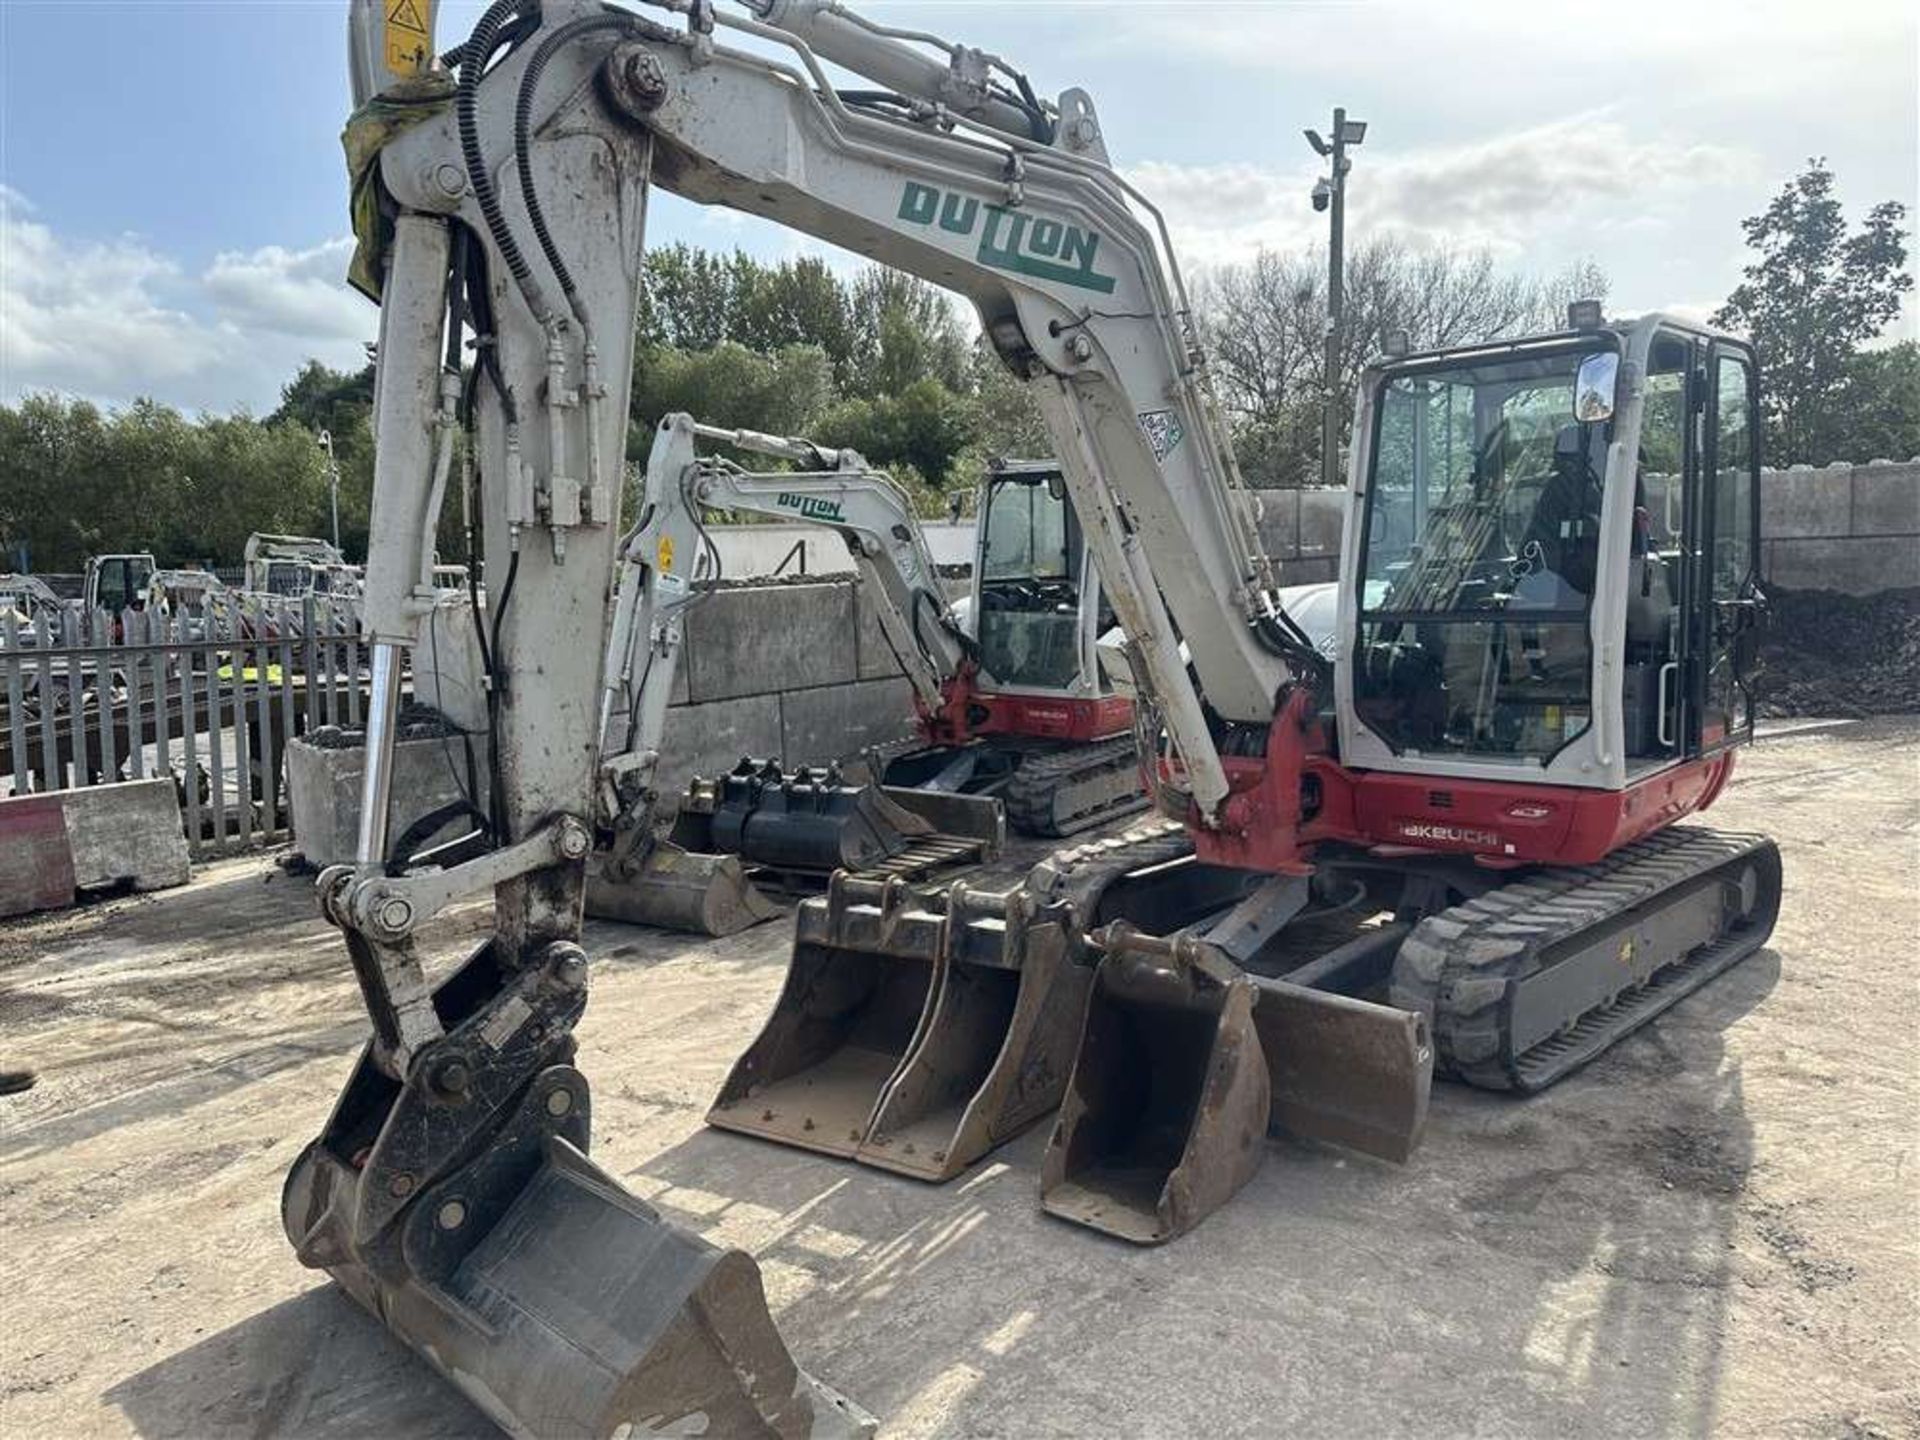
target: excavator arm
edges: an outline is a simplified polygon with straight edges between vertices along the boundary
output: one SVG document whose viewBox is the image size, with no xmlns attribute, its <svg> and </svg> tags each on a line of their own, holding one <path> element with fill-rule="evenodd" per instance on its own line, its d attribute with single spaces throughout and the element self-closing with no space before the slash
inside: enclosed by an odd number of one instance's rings
<svg viewBox="0 0 1920 1440">
<path fill-rule="evenodd" d="M 650 187 L 768 217 L 964 294 L 1004 362 L 1033 387 L 1114 610 L 1152 730 L 1169 736 L 1200 826 L 1233 825 L 1221 729 L 1269 726 L 1293 675 L 1294 644 L 1215 403 L 1159 216 L 1109 167 L 1091 99 L 1074 89 L 1049 106 L 994 56 L 873 25 L 824 0 L 753 0 L 750 15 L 716 13 L 709 0 L 665 0 L 654 19 L 586 0 L 497 0 L 440 69 L 418 5 L 353 0 L 355 276 L 380 302 L 373 509 L 363 625 L 372 647 L 366 761 L 356 862 L 321 875 L 322 908 L 343 929 L 374 1034 L 324 1128 L 289 1173 L 282 1219 L 302 1261 L 330 1273 L 513 1433 L 602 1436 L 675 1429 L 725 1435 L 825 1435 L 859 1428 L 857 1412 L 796 1368 L 769 1320 L 755 1265 L 666 1224 L 587 1158 L 588 1088 L 572 1061 L 589 971 L 578 941 L 607 690 L 602 646 L 614 575 L 633 332 Z M 404 659 L 434 601 L 432 536 L 457 462 L 482 521 L 495 851 L 439 872 L 388 874 L 388 801 Z M 492 891 L 493 934 L 451 973 L 435 974 L 420 931 L 446 905 Z M 882 91 L 837 89 L 827 62 L 880 83 Z"/>
<path fill-rule="evenodd" d="M 569 472 L 530 478 L 523 520 L 588 518 L 606 493 L 616 405 L 596 405 L 625 379 L 626 357 L 597 337 L 628 335 L 646 185 L 773 219 L 966 295 L 1000 356 L 1033 387 L 1129 646 L 1129 662 L 1181 761 L 1202 823 L 1217 823 L 1229 788 L 1210 719 L 1264 727 L 1291 676 L 1289 627 L 1271 599 L 1273 580 L 1191 327 L 1188 307 L 1156 212 L 1108 166 L 1091 99 L 1069 90 L 1056 106 L 1010 107 L 990 80 L 972 109 L 954 104 L 969 77 L 998 63 L 957 46 L 943 67 L 894 34 L 819 0 L 762 0 L 748 16 L 692 5 L 682 29 L 575 0 L 548 0 L 538 20 L 481 79 L 464 64 L 457 101 L 387 143 L 380 176 L 404 223 L 457 228 L 476 239 L 497 298 L 501 365 L 518 348 L 527 379 L 510 385 L 522 414 L 488 447 Z M 824 69 L 829 61 L 904 89 L 885 104 L 846 99 Z M 486 48 L 522 20 L 513 4 L 494 6 L 475 33 Z M 412 462 L 416 494 L 432 492 L 425 448 Z M 632 194 L 593 196 L 615 174 L 628 180 Z M 482 388 L 482 433 L 497 397 Z M 422 383 L 410 409 L 431 414 Z"/>
<path fill-rule="evenodd" d="M 971 670 L 973 648 L 940 588 L 931 552 L 905 491 L 852 450 L 819 446 L 810 441 L 705 425 L 684 414 L 671 414 L 657 425 L 644 473 L 637 521 L 619 547 L 620 582 L 607 644 L 597 820 L 607 842 L 590 879 L 589 912 L 719 936 L 776 914 L 774 903 L 755 889 L 735 853 L 710 853 L 689 833 L 690 848 L 658 840 L 654 823 L 660 799 L 658 775 L 670 698 L 682 649 L 684 616 L 720 575 L 719 555 L 701 517 L 714 509 L 805 521 L 833 529 L 843 537 L 873 600 L 873 613 L 905 672 L 923 715 L 936 718 L 956 703 L 950 687 Z M 824 866 L 855 863 L 847 849 L 903 844 L 903 836 L 930 828 L 927 821 L 899 811 L 872 787 L 834 788 L 851 802 L 837 812 L 843 824 L 803 826 L 818 848 L 798 847 Z M 756 474 L 719 455 L 696 453 L 700 439 L 812 467 Z"/>
</svg>

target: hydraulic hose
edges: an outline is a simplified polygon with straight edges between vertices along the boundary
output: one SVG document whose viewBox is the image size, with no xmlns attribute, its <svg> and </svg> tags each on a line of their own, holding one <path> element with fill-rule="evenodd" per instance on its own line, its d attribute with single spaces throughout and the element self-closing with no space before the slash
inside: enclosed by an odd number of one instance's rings
<svg viewBox="0 0 1920 1440">
<path fill-rule="evenodd" d="M 578 18 L 548 35 L 536 49 L 520 78 L 514 115 L 513 138 L 516 166 L 524 202 L 537 244 L 561 287 L 570 310 L 585 332 L 590 327 L 573 278 L 553 240 L 535 188 L 531 157 L 532 107 L 538 82 L 551 58 L 561 47 L 584 35 L 607 29 L 635 30 L 635 18 L 618 12 Z"/>
<path fill-rule="evenodd" d="M 518 285 L 532 303 L 539 292 L 535 279 L 509 228 L 482 152 L 478 130 L 477 93 L 482 74 L 495 49 L 502 26 L 518 14 L 527 0 L 495 0 L 478 22 L 461 54 L 456 96 L 457 129 L 467 177 L 490 234 Z M 537 312 L 545 308 L 543 301 L 532 306 Z"/>
</svg>

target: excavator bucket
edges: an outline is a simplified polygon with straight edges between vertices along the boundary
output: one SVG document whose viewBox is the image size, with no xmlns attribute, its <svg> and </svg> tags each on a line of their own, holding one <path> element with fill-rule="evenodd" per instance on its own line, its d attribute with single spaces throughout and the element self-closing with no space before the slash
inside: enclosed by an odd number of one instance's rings
<svg viewBox="0 0 1920 1440">
<path fill-rule="evenodd" d="M 718 937 L 731 935 L 779 915 L 784 907 L 754 884 L 737 856 L 694 852 L 668 841 L 656 844 L 633 874 L 624 878 L 601 856 L 588 869 L 586 911 L 596 917 L 682 932 Z"/>
<path fill-rule="evenodd" d="M 795 877 L 823 877 L 837 870 L 915 874 L 928 869 L 990 858 L 1004 841 L 1004 821 L 998 801 L 984 797 L 932 794 L 842 783 L 838 769 L 783 771 L 774 762 L 743 761 L 729 776 L 691 781 L 669 840 L 655 843 L 640 862 L 638 846 L 597 854 L 588 872 L 587 912 L 596 917 L 709 936 L 731 935 L 783 913 L 784 903 L 755 880 L 757 874 L 776 886 Z"/>
<path fill-rule="evenodd" d="M 713 789 L 692 788 L 674 837 L 700 850 L 737 855 L 751 863 L 781 870 L 867 870 L 904 851 L 914 838 L 933 833 L 933 824 L 890 800 L 876 785 L 846 785 L 836 766 L 818 770 L 804 766 L 788 774 L 776 762 L 743 761 Z"/>
<path fill-rule="evenodd" d="M 1107 954 L 1097 969 L 1078 1055 L 1043 1164 L 1041 1201 L 1048 1212 L 1139 1244 L 1160 1244 L 1190 1230 L 1249 1181 L 1264 1157 L 1263 1135 L 1271 1129 L 1404 1161 L 1424 1126 L 1433 1057 L 1421 1016 L 1355 998 L 1247 975 L 1214 947 L 1189 937 L 1152 939 L 1115 924 L 1106 933 Z"/>
<path fill-rule="evenodd" d="M 474 1070 L 456 1107 L 422 1075 L 397 1085 L 363 1056 L 324 1133 L 295 1160 L 282 1197 L 283 1224 L 303 1264 L 328 1270 L 355 1299 L 444 1374 L 510 1435 L 591 1440 L 644 1435 L 699 1435 L 824 1440 L 872 1434 L 872 1421 L 842 1397 L 799 1370 L 773 1324 L 755 1261 L 742 1251 L 721 1249 L 670 1223 L 587 1158 L 588 1094 L 584 1076 L 564 1062 L 539 1069 L 477 1146 L 449 1128 L 492 1101 L 497 1075 Z M 507 1069 L 536 1043 L 518 1033 L 505 1041 Z M 535 988 L 519 997 L 532 1016 L 550 1019 Z M 497 1037 L 506 1034 L 491 1011 L 475 1021 Z M 418 1067 L 446 1078 L 448 1061 Z"/>
<path fill-rule="evenodd" d="M 839 872 L 832 877 L 827 896 L 800 906 L 792 958 L 780 997 L 758 1037 L 734 1065 L 707 1117 L 710 1125 L 848 1158 L 866 1138 L 868 1125 L 882 1093 L 911 1048 L 936 990 L 944 959 L 938 937 L 944 917 L 915 902 L 919 898 L 902 880 L 863 881 Z"/>
<path fill-rule="evenodd" d="M 934 1182 L 948 1178 L 1055 1108 L 1068 1071 L 1090 972 L 1069 962 L 1065 918 L 1057 906 L 1036 910 L 1024 894 L 979 893 L 957 884 L 944 893 L 917 890 L 898 880 L 876 881 L 836 874 L 826 897 L 803 903 L 797 918 L 794 955 L 782 994 L 760 1035 L 734 1067 L 707 1118 L 715 1126 L 858 1160 Z"/>
</svg>

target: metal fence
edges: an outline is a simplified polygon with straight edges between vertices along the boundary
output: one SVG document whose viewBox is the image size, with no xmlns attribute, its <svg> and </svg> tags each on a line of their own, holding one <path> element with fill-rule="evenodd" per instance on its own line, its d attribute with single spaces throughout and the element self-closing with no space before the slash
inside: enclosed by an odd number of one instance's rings
<svg viewBox="0 0 1920 1440">
<path fill-rule="evenodd" d="M 0 613 L 0 794 L 41 793 L 151 777 L 172 776 L 179 794 L 186 837 L 196 858 L 286 838 L 290 821 L 281 762 L 288 739 L 321 725 L 358 725 L 365 700 L 367 654 L 352 607 L 317 595 L 290 599 L 245 594 L 193 613 L 44 611 L 27 624 L 11 612 Z"/>
</svg>

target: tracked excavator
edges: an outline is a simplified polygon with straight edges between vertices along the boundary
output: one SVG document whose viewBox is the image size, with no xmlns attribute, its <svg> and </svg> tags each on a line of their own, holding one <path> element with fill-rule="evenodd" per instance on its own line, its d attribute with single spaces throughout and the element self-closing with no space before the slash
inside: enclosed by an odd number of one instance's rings
<svg viewBox="0 0 1920 1440">
<path fill-rule="evenodd" d="M 944 678 L 937 706 L 916 695 L 918 746 L 886 763 L 885 783 L 927 791 L 1000 796 L 1010 829 L 1034 837 L 1062 838 L 1147 808 L 1133 736 L 1131 703 L 1101 662 L 1099 643 L 1115 629 L 1115 616 L 1104 598 L 1087 539 L 1054 460 L 994 460 L 979 488 L 972 582 L 962 628 L 971 642 L 969 658 Z"/>
<path fill-rule="evenodd" d="M 513 1434 L 830 1435 L 865 1425 L 858 1410 L 798 1367 L 771 1322 L 755 1264 L 671 1226 L 588 1158 L 588 1082 L 572 1063 L 590 966 L 577 941 L 601 729 L 602 635 L 613 569 L 632 326 L 649 187 L 774 219 L 963 293 L 1002 360 L 1033 390 L 1117 620 L 1162 824 L 1059 853 L 1012 890 L 845 881 L 802 909 L 780 1005 L 715 1109 L 732 1127 L 938 1179 L 1058 1106 L 1041 1180 L 1047 1210 L 1143 1243 L 1169 1239 L 1231 1195 L 1259 1162 L 1270 1127 L 1396 1157 L 1418 1140 L 1433 1069 L 1499 1089 L 1538 1090 L 1764 942 L 1780 899 L 1779 856 L 1770 841 L 1675 824 L 1716 797 L 1751 726 L 1758 372 L 1746 345 L 1661 316 L 1383 364 L 1363 377 L 1331 660 L 1277 597 L 1158 211 L 1111 165 L 1093 100 L 1072 88 L 1051 102 L 995 55 L 872 22 L 829 0 L 754 0 L 740 13 L 689 0 L 635 12 L 580 0 L 498 0 L 462 46 L 436 62 L 425 4 L 353 3 L 355 279 L 381 300 L 373 537 L 363 623 L 372 645 L 368 751 L 357 862 L 322 873 L 321 906 L 343 931 L 374 1032 L 325 1126 L 288 1175 L 282 1219 L 302 1261 L 327 1271 Z M 431 536 L 458 449 L 475 473 L 488 570 L 497 849 L 438 872 L 389 875 L 382 864 L 400 657 L 433 602 Z M 462 965 L 430 980 L 417 929 L 455 898 L 493 891 L 495 930 Z"/>
<path fill-rule="evenodd" d="M 659 424 L 643 475 L 639 522 L 620 544 L 620 583 L 609 638 L 599 803 L 605 840 L 588 872 L 589 914 L 712 935 L 730 934 L 782 911 L 754 882 L 811 884 L 838 870 L 911 879 L 993 857 L 1008 824 L 1028 834 L 1059 836 L 1145 808 L 1127 699 L 1101 674 L 1095 646 L 1104 626 L 1098 588 L 1057 467 L 1050 462 L 995 462 L 983 487 L 969 625 L 948 601 L 908 495 L 855 452 L 671 415 Z M 715 549 L 700 516 L 710 510 L 793 517 L 832 528 L 845 539 L 884 639 L 910 683 L 921 745 L 886 763 L 877 782 L 845 784 L 836 768 L 745 758 L 726 776 L 695 776 L 686 787 L 670 837 L 655 837 L 660 749 L 688 611 L 705 593 L 688 578 Z M 798 468 L 752 473 L 718 453 L 696 454 L 698 440 L 787 461 Z"/>
<path fill-rule="evenodd" d="M 619 545 L 620 582 L 609 631 L 601 720 L 603 750 L 598 783 L 599 841 L 588 871 L 586 906 L 592 915 L 711 935 L 731 934 L 784 911 L 762 884 L 843 870 L 881 878 L 916 877 L 993 857 L 1005 833 L 997 799 L 945 790 L 844 783 L 837 768 L 745 760 L 728 775 L 691 780 L 669 835 L 656 835 L 659 762 L 687 613 L 710 592 L 692 581 L 705 556 L 709 575 L 719 568 L 702 512 L 718 510 L 804 518 L 833 528 L 845 539 L 886 642 L 900 662 L 921 715 L 937 718 L 956 702 L 954 687 L 976 670 L 974 644 L 954 616 L 907 494 L 852 450 L 822 447 L 805 440 L 705 425 L 676 413 L 658 423 L 645 468 L 636 523 Z M 779 458 L 800 468 L 753 473 L 719 453 L 697 453 L 697 441 Z"/>
</svg>

